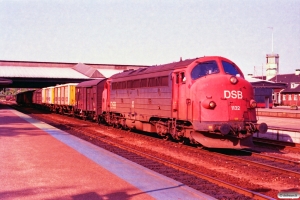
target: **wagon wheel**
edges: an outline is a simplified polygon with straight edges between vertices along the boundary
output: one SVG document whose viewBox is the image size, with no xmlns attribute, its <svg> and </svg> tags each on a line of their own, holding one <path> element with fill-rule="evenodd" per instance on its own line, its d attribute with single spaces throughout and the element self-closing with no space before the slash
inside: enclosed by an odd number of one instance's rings
<svg viewBox="0 0 300 200">
<path fill-rule="evenodd" d="M 125 124 L 126 125 L 122 126 L 122 129 L 129 131 L 131 131 L 129 127 Z"/>
<path fill-rule="evenodd" d="M 102 121 L 100 117 L 98 115 L 97 123 L 99 126 L 102 122 Z"/>
<path fill-rule="evenodd" d="M 101 116 L 98 116 L 98 122 L 99 126 L 101 124 L 106 124 L 106 123 L 105 119 Z"/>
<path fill-rule="evenodd" d="M 123 126 L 120 124 L 118 124 L 118 129 L 123 130 Z"/>
<path fill-rule="evenodd" d="M 121 126 L 119 124 L 113 123 L 113 127 L 116 129 L 120 129 Z"/>
</svg>

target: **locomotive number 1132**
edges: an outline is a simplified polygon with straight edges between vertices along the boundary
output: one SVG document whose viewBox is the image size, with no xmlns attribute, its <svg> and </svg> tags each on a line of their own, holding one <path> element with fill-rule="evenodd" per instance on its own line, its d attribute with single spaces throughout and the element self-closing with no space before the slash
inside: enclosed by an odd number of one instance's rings
<svg viewBox="0 0 300 200">
<path fill-rule="evenodd" d="M 240 110 L 240 106 L 231 106 L 231 109 L 234 110 Z"/>
</svg>

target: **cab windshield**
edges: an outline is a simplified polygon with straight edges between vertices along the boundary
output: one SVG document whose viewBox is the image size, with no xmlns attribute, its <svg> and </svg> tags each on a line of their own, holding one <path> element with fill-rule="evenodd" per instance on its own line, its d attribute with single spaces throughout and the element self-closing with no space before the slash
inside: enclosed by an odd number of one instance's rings
<svg viewBox="0 0 300 200">
<path fill-rule="evenodd" d="M 239 70 L 237 68 L 234 64 L 224 61 L 222 61 L 222 63 L 225 73 L 228 74 L 236 76 L 240 76 Z"/>
<path fill-rule="evenodd" d="M 208 61 L 200 63 L 199 63 L 192 69 L 191 73 L 191 77 L 194 81 L 195 80 L 201 77 L 211 74 L 219 73 L 219 69 L 217 64 L 216 61 L 212 60 L 214 61 Z"/>
</svg>

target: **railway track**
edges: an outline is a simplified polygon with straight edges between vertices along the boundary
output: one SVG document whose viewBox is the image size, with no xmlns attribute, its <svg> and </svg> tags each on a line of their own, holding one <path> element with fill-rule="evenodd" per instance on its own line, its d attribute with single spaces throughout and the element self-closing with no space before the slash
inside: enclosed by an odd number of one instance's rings
<svg viewBox="0 0 300 200">
<path fill-rule="evenodd" d="M 235 157 L 229 156 L 225 156 L 236 161 L 234 162 L 243 163 L 249 165 L 255 166 L 260 168 L 277 172 L 277 177 L 283 174 L 289 176 L 296 177 L 300 178 L 300 174 L 299 173 L 300 169 L 299 167 L 299 163 L 283 159 L 277 158 L 273 158 L 270 156 L 261 155 L 253 152 L 247 152 L 253 155 L 247 159 L 238 158 L 236 155 Z M 154 160 L 164 165 L 193 176 L 195 176 L 190 178 L 195 181 L 194 177 L 197 177 L 201 179 L 206 180 L 214 184 L 216 184 L 220 187 L 224 187 L 231 190 L 251 198 L 252 199 L 272 199 L 272 198 L 262 194 L 240 187 L 235 185 L 198 172 L 193 170 L 188 169 L 177 164 L 152 156 L 152 154 L 146 154 L 140 151 L 135 150 L 124 146 L 121 146 L 131 152 L 133 152 L 144 157 Z M 175 175 L 170 175 L 170 170 L 167 170 L 166 175 L 164 172 L 158 171 L 158 172 L 184 183 L 186 179 L 182 180 Z M 201 184 L 196 186 L 194 182 L 191 186 L 189 181 L 185 184 L 196 189 L 202 188 Z M 234 199 L 239 198 L 234 194 L 226 192 L 226 197 L 231 197 L 235 196 Z M 285 169 L 287 168 L 291 168 L 291 164 L 295 166 L 295 171 Z M 149 168 L 155 170 L 159 168 L 151 164 Z M 191 147 L 188 146 L 184 146 L 183 149 L 187 149 Z M 264 158 L 254 162 L 255 158 L 257 160 L 259 158 Z M 141 163 L 138 163 L 147 167 L 147 165 L 144 165 L 142 161 Z M 270 161 L 271 159 L 274 163 L 267 162 L 265 161 Z M 171 143 L 167 141 L 163 141 L 165 143 Z M 202 151 L 204 150 L 198 149 L 196 151 Z M 215 152 L 211 155 L 215 157 Z M 271 166 L 275 164 L 277 165 L 277 167 Z M 209 194 L 205 191 L 201 190 L 203 192 Z M 171 145 L 174 145 L 173 141 Z M 158 141 L 162 142 L 162 140 Z M 222 155 L 223 157 L 226 155 Z M 186 177 L 186 175 L 182 175 Z"/>
<path fill-rule="evenodd" d="M 277 147 L 280 149 L 283 149 L 289 151 L 300 153 L 300 144 L 289 142 L 284 142 L 280 141 L 272 140 L 261 138 L 253 138 L 253 142 L 257 145 L 262 146 L 267 146 L 265 145 Z"/>
<path fill-rule="evenodd" d="M 179 165 L 175 163 L 165 160 L 151 154 L 146 153 L 142 151 L 137 150 L 124 145 L 112 143 L 110 140 L 91 134 L 84 133 L 89 137 L 94 138 L 101 141 L 127 151 L 136 155 L 133 159 L 132 156 L 128 156 L 128 153 L 123 153 L 117 152 L 118 154 L 135 161 L 138 157 L 139 159 L 138 163 L 146 167 L 156 171 L 162 167 L 163 165 L 164 171 L 158 170 L 158 172 L 168 176 L 185 184 L 191 187 L 199 188 L 203 188 L 203 186 L 210 188 L 214 188 L 215 192 L 213 193 L 218 193 L 223 195 L 215 196 L 217 198 L 224 198 L 223 194 L 227 194 L 225 198 L 234 199 L 244 198 L 243 196 L 253 199 L 274 199 L 264 195 L 232 184 L 193 170 L 187 168 Z M 185 183 L 187 179 L 192 180 L 196 177 L 198 179 L 191 184 L 191 182 Z M 182 175 L 183 179 L 179 176 L 179 172 L 183 173 Z M 149 160 L 145 163 L 145 158 Z M 213 184 L 209 187 L 208 184 Z M 201 191 L 206 193 L 208 191 Z M 232 191 L 228 191 L 228 189 Z"/>
<path fill-rule="evenodd" d="M 300 167 L 300 162 L 299 160 L 295 161 L 296 160 L 286 159 L 277 157 L 268 155 L 263 155 L 263 154 L 252 151 L 244 150 L 240 150 L 243 151 L 246 153 L 251 154 L 249 153 L 253 154 L 251 156 L 255 158 L 262 158 L 268 160 L 277 162 L 290 165 Z M 295 170 L 298 171 L 300 170 Z"/>
<path fill-rule="evenodd" d="M 84 122 L 82 125 L 70 123 L 66 121 L 58 121 L 54 123 L 64 127 L 65 130 L 73 130 L 77 132 L 82 132 L 84 139 L 92 142 L 99 143 L 100 141 L 106 145 L 114 146 L 124 152 L 119 154 L 117 149 L 116 153 L 131 160 L 151 169 L 174 179 L 196 189 L 202 188 L 201 191 L 210 195 L 214 196 L 219 199 L 228 197 L 244 199 L 247 197 L 251 199 L 273 199 L 265 195 L 263 195 L 268 193 L 262 192 L 262 196 L 258 191 L 260 190 L 243 189 L 243 187 L 235 186 L 234 181 L 226 184 L 226 178 L 220 179 L 216 178 L 216 175 L 212 176 L 208 176 L 199 172 L 201 171 L 198 166 L 188 167 L 180 162 L 162 158 L 164 156 L 153 156 L 153 153 L 144 153 L 145 149 L 137 150 L 121 143 L 116 143 L 116 141 L 106 136 L 100 134 L 105 131 L 99 130 L 99 126 L 91 122 L 98 128 L 97 132 L 101 135 L 94 134 L 88 133 L 87 128 L 90 128 L 90 122 Z M 222 162 L 228 162 L 226 160 L 230 160 L 229 162 L 233 162 L 246 165 L 253 165 L 259 168 L 274 171 L 281 174 L 283 173 L 289 176 L 299 177 L 299 174 L 295 176 L 295 171 L 288 173 L 282 169 L 275 171 L 276 167 L 271 168 L 267 165 L 273 165 L 274 164 L 259 163 L 260 162 L 272 159 L 275 164 L 279 162 L 288 166 L 295 165 L 297 169 L 300 166 L 296 163 L 280 160 L 282 161 L 275 160 L 272 158 L 264 156 L 264 159 L 260 154 L 256 154 L 252 152 L 247 152 L 252 154 L 251 159 L 259 157 L 260 161 L 248 161 L 237 156 L 221 155 L 217 154 L 222 158 Z M 138 137 L 143 137 L 148 138 L 145 140 L 152 140 L 156 143 L 155 139 L 161 143 L 170 143 L 170 147 L 178 144 L 154 138 L 150 138 L 147 136 L 138 135 Z M 180 145 L 182 150 L 191 150 L 203 153 L 204 150 L 192 148 L 192 147 Z M 207 152 L 204 154 L 209 154 L 209 157 L 216 157 L 216 152 Z M 121 130 L 116 130 L 123 132 L 137 136 L 137 134 Z M 225 192 L 223 189 L 217 189 L 213 192 L 208 188 L 225 188 Z M 213 184 L 208 187 L 207 191 L 203 191 L 207 184 Z M 106 148 L 111 151 L 112 146 Z M 224 196 L 215 194 L 217 193 L 226 195 Z M 49 120 L 49 114 L 45 119 Z M 131 158 L 127 155 L 133 155 L 133 158 Z M 261 191 L 267 190 L 269 189 L 262 189 Z M 276 197 L 273 194 L 272 197 Z M 204 183 L 200 182 L 207 181 Z M 100 146 L 104 148 L 106 147 Z M 280 166 L 276 168 L 280 168 Z"/>
<path fill-rule="evenodd" d="M 292 161 L 281 158 L 276 158 L 271 156 L 263 155 L 253 152 L 242 150 L 241 152 L 249 154 L 247 155 L 249 156 L 241 155 L 226 155 L 222 153 L 215 152 L 213 153 L 217 153 L 225 158 L 230 160 L 233 161 L 243 163 L 248 165 L 249 164 L 253 166 L 279 173 L 275 176 L 281 176 L 279 175 L 285 174 L 285 175 L 298 178 L 300 182 L 300 163 L 295 161 Z"/>
<path fill-rule="evenodd" d="M 68 127 L 84 134 L 83 139 L 93 142 L 98 146 L 123 157 L 128 159 L 152 170 L 176 180 L 183 183 L 183 184 L 199 190 L 216 198 L 221 199 L 272 199 L 274 198 L 238 186 L 199 172 L 181 165 L 161 158 L 152 154 L 146 153 L 143 151 L 138 150 L 119 143 L 112 142 L 111 139 L 106 139 L 106 137 L 100 136 L 94 134 L 88 133 L 81 129 L 77 129 L 73 127 Z M 210 189 L 213 188 L 213 191 Z"/>
<path fill-rule="evenodd" d="M 81 133 L 80 138 L 90 142 L 102 148 L 114 153 L 143 166 L 166 176 L 176 180 L 188 186 L 201 191 L 218 199 L 274 199 L 264 195 L 257 192 L 251 191 L 224 181 L 218 179 L 204 174 L 191 169 L 186 168 L 186 166 L 179 166 L 181 165 L 161 158 L 152 154 L 146 153 L 143 151 L 137 150 L 126 145 L 113 141 L 105 136 L 101 135 L 96 135 L 92 133 L 87 133 L 84 127 L 88 127 L 88 124 L 85 124 L 77 126 L 71 126 L 64 124 L 64 131 L 69 130 L 76 131 L 77 133 Z M 61 128 L 62 124 L 60 122 L 58 125 L 52 122 L 51 125 Z"/>
</svg>

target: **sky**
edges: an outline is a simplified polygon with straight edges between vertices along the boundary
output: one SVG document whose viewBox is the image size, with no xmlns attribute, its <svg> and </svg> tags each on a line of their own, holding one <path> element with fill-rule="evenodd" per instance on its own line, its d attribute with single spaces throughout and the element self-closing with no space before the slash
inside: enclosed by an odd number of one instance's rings
<svg viewBox="0 0 300 200">
<path fill-rule="evenodd" d="M 271 54 L 273 45 L 273 53 L 279 54 L 279 74 L 294 73 L 295 69 L 300 69 L 300 0 L 0 0 L 0 60 L 25 61 L 87 63 L 140 65 L 155 65 L 164 64 L 186 59 L 207 56 L 223 56 L 235 62 L 245 74 L 265 75 L 266 54 Z"/>
</svg>

